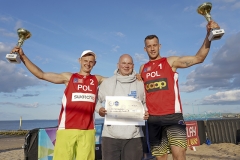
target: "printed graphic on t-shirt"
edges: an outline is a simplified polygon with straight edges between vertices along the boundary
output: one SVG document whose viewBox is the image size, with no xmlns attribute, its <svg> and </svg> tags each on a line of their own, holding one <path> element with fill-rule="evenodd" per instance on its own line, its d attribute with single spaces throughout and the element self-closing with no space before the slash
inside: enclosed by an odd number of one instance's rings
<svg viewBox="0 0 240 160">
<path fill-rule="evenodd" d="M 134 98 L 138 97 L 137 96 L 137 91 L 131 91 L 131 93 L 127 95 Z"/>
</svg>

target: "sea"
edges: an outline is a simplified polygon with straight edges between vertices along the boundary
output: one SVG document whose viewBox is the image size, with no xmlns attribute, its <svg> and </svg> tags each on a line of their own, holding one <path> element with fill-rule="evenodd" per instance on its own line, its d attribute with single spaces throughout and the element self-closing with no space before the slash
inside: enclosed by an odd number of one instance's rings
<svg viewBox="0 0 240 160">
<path fill-rule="evenodd" d="M 20 126 L 20 120 L 2 121 L 0 119 L 0 131 L 4 131 L 17 130 L 21 129 L 22 130 L 31 130 L 37 128 L 42 128 L 57 127 L 58 123 L 58 120 L 22 120 Z M 95 123 L 98 124 L 102 123 L 104 122 L 103 118 L 99 119 L 95 119 Z"/>
<path fill-rule="evenodd" d="M 37 128 L 42 128 L 57 127 L 58 123 L 58 120 L 22 120 L 20 126 L 20 120 L 2 121 L 0 119 L 0 131 L 18 130 L 20 129 L 23 130 L 31 130 Z M 184 117 L 185 121 L 200 120 L 218 120 L 223 118 L 191 118 L 189 119 L 185 118 Z M 102 124 L 104 123 L 104 119 L 102 118 L 97 118 L 99 119 L 95 119 L 95 124 Z"/>
</svg>

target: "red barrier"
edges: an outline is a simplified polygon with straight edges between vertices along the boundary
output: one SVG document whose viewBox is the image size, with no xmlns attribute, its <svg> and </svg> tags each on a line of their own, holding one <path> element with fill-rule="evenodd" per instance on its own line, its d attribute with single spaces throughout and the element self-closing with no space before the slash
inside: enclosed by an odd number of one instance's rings
<svg viewBox="0 0 240 160">
<path fill-rule="evenodd" d="M 200 144 L 200 140 L 198 134 L 198 128 L 197 121 L 187 121 L 185 122 L 186 124 L 187 140 L 189 148 L 191 146 L 199 146 Z"/>
</svg>

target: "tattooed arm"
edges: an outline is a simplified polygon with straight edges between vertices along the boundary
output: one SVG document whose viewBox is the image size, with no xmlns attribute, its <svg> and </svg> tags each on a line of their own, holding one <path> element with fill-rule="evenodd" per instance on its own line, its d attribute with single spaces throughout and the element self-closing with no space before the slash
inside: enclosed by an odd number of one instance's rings
<svg viewBox="0 0 240 160">
<path fill-rule="evenodd" d="M 167 58 L 168 62 L 172 68 L 173 71 L 176 71 L 178 67 L 179 68 L 187 68 L 191 66 L 196 64 L 201 63 L 205 60 L 206 56 L 207 56 L 210 49 L 211 42 L 208 40 L 208 36 L 212 28 L 219 28 L 218 24 L 216 22 L 212 21 L 211 21 L 207 24 L 206 29 L 207 27 L 207 34 L 205 39 L 201 47 L 197 53 L 193 56 L 188 56 L 178 57 L 174 56 L 170 57 Z"/>
</svg>

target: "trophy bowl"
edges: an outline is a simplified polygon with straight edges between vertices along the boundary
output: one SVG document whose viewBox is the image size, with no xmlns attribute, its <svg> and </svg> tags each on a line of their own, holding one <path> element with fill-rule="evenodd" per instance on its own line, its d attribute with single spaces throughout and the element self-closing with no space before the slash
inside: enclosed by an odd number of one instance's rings
<svg viewBox="0 0 240 160">
<path fill-rule="evenodd" d="M 27 30 L 22 28 L 19 28 L 17 31 L 19 39 L 18 42 L 17 46 L 20 47 L 22 46 L 23 42 L 27 39 L 31 37 L 31 33 Z"/>
<path fill-rule="evenodd" d="M 210 12 L 212 7 L 212 3 L 208 2 L 202 4 L 198 7 L 197 11 L 198 13 L 204 16 L 209 15 L 210 15 Z M 205 17 L 207 20 L 208 21 L 212 20 L 210 19 L 208 19 Z M 210 17 L 211 19 L 211 16 Z"/>
</svg>

